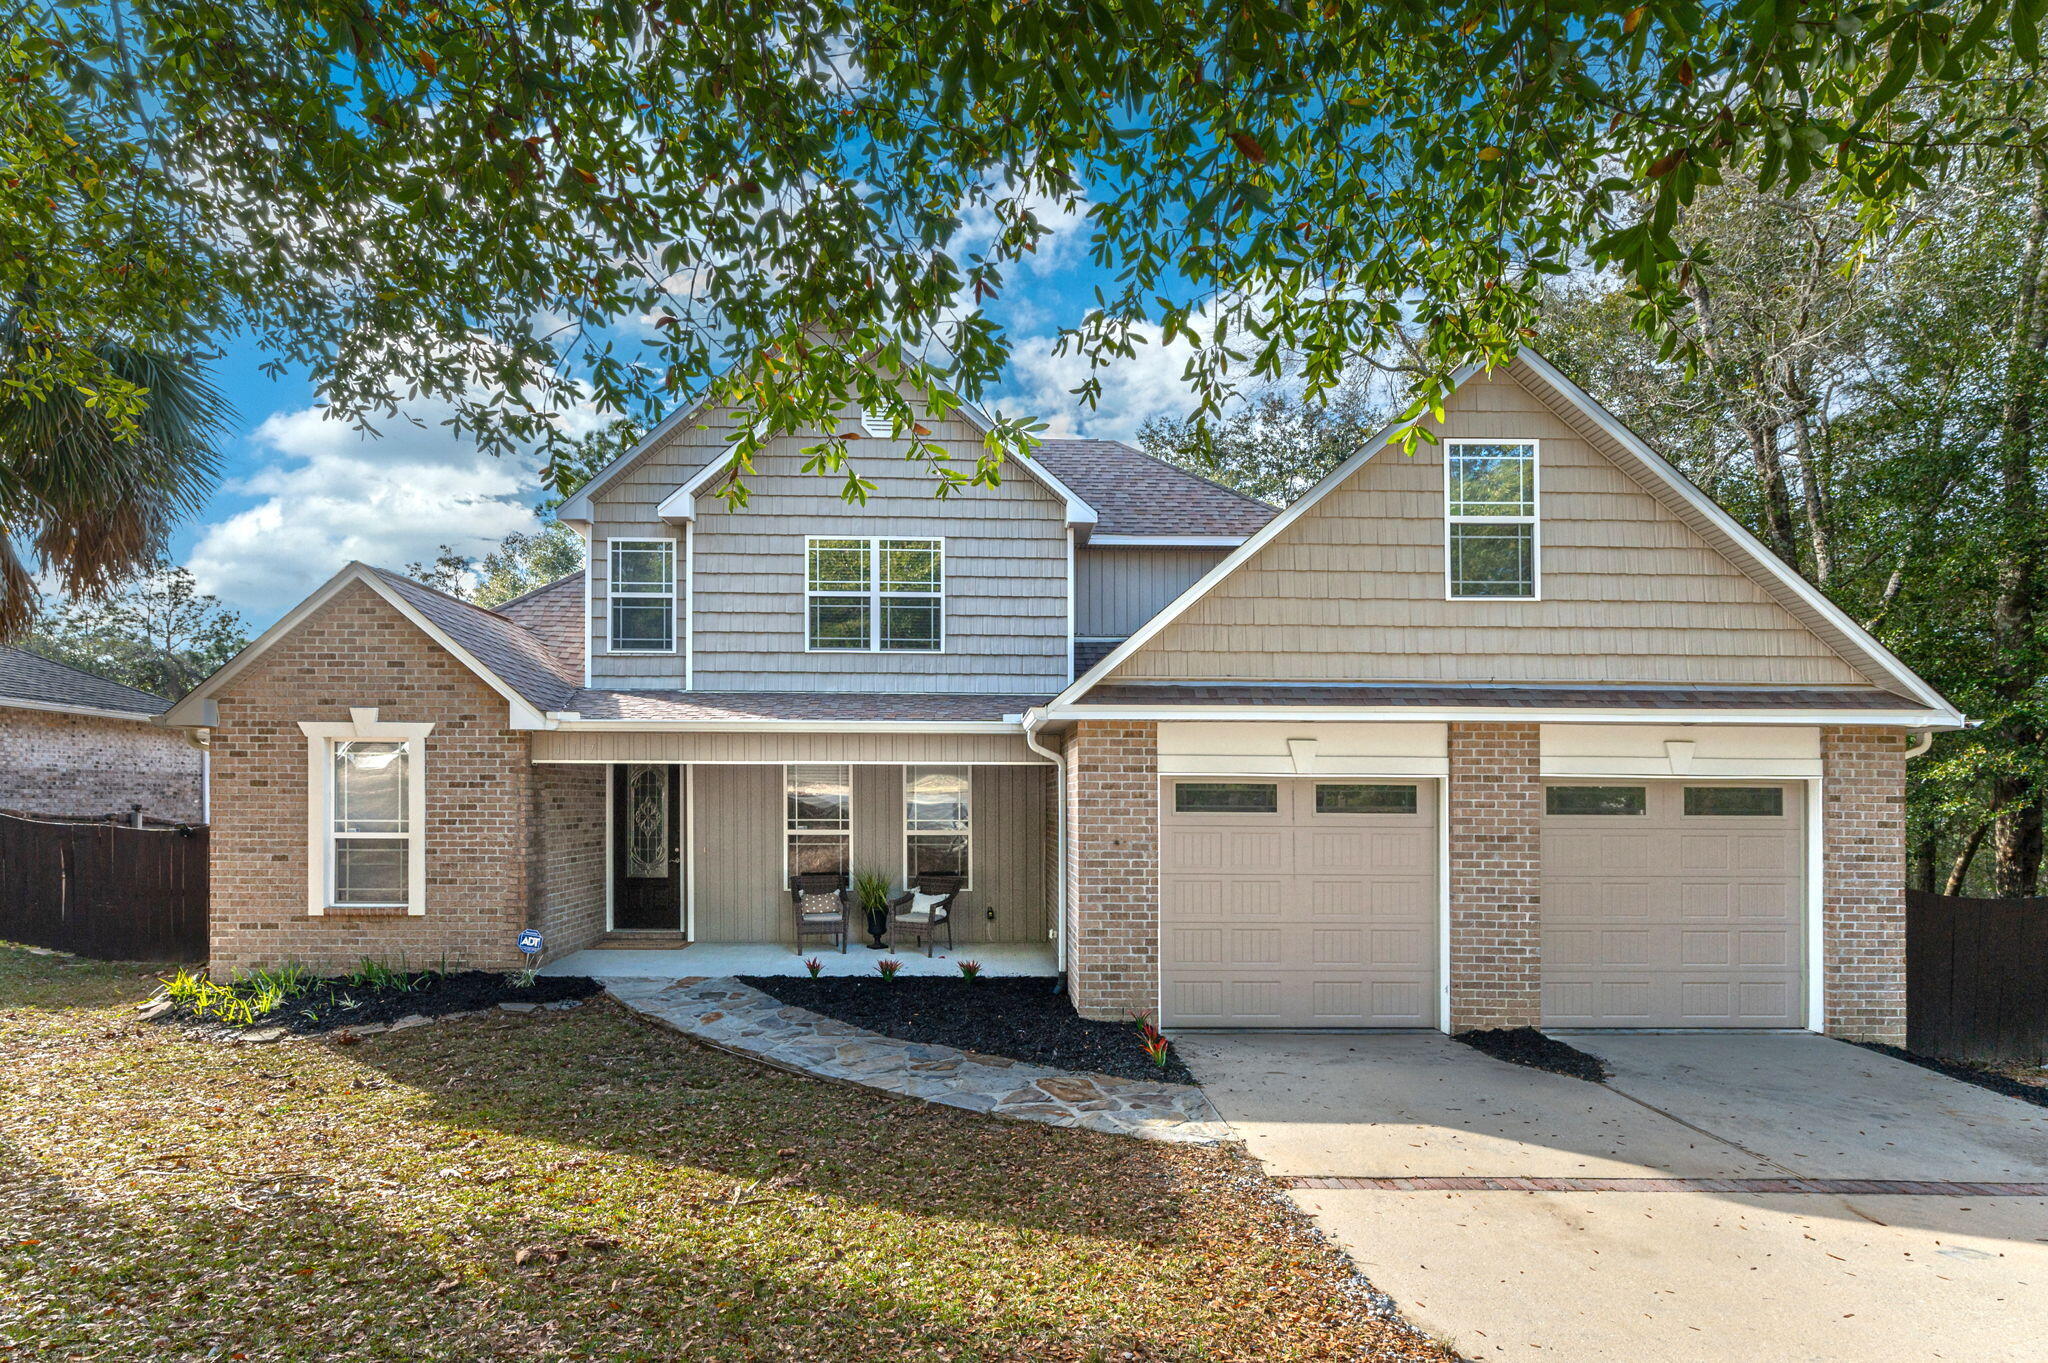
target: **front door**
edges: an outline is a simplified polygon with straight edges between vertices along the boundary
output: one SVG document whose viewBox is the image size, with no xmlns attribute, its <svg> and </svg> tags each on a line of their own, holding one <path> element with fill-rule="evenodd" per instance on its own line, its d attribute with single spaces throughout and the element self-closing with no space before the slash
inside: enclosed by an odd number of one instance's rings
<svg viewBox="0 0 2048 1363">
<path fill-rule="evenodd" d="M 613 928 L 618 929 L 679 931 L 682 926 L 683 829 L 681 825 L 680 766 L 668 764 L 620 764 L 613 766 Z"/>
</svg>

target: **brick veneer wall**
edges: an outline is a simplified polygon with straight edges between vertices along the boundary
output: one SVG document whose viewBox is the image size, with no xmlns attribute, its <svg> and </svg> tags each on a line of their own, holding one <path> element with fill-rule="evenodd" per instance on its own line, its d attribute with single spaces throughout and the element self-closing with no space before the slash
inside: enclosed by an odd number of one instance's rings
<svg viewBox="0 0 2048 1363">
<path fill-rule="evenodd" d="M 1453 1030 L 1534 1025 L 1540 1021 L 1540 910 L 1542 793 L 1538 725 L 1505 723 L 1463 723 L 1449 725 L 1449 822 L 1451 1017 Z"/>
<path fill-rule="evenodd" d="M 605 876 L 606 765 L 542 763 L 534 766 L 532 786 L 535 806 L 531 877 L 534 890 L 532 920 L 545 934 L 545 960 L 553 960 L 591 944 L 606 931 Z"/>
<path fill-rule="evenodd" d="M 144 722 L 12 708 L 0 708 L 0 809 L 96 817 L 111 813 L 127 815 L 138 802 L 148 816 L 196 823 L 202 816 L 202 756 L 182 735 Z"/>
<path fill-rule="evenodd" d="M 1157 899 L 1158 817 L 1158 773 L 1156 725 L 1148 722 L 1082 721 L 1067 738 L 1069 851 L 1067 877 L 1070 961 L 1069 992 L 1078 1011 L 1092 1018 L 1122 1019 L 1129 1013 L 1153 1014 L 1157 1009 L 1159 924 Z"/>
<path fill-rule="evenodd" d="M 220 723 L 214 737 L 214 824 L 212 838 L 212 967 L 217 977 L 235 969 L 298 961 L 321 971 L 351 967 L 365 956 L 396 964 L 506 969 L 520 963 L 515 939 L 530 910 L 528 838 L 534 803 L 526 735 L 508 728 L 507 703 L 366 587 L 356 583 L 345 589 L 228 684 L 218 696 Z M 319 918 L 308 914 L 307 746 L 299 721 L 346 722 L 351 707 L 376 706 L 381 722 L 434 722 L 425 746 L 426 911 L 421 917 L 388 911 L 332 910 Z"/>
<path fill-rule="evenodd" d="M 1821 730 L 1823 830 L 1826 1031 L 1838 1037 L 1903 1045 L 1905 1040 L 1905 768 L 1903 735 L 1897 730 L 1830 725 Z"/>
</svg>

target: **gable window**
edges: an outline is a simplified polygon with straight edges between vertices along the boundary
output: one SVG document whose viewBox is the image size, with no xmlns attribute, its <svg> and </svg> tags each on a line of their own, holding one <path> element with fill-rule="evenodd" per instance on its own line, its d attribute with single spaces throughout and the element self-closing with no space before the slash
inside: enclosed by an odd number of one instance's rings
<svg viewBox="0 0 2048 1363">
<path fill-rule="evenodd" d="M 673 653 L 676 646 L 676 548 L 674 540 L 613 539 L 609 547 L 610 648 L 612 652 Z"/>
<path fill-rule="evenodd" d="M 1445 441 L 1446 527 L 1448 594 L 1451 598 L 1533 599 L 1537 594 L 1538 523 L 1537 518 L 1537 444 L 1532 441 Z"/>
<path fill-rule="evenodd" d="M 806 540 L 806 605 L 809 650 L 911 651 L 937 652 L 943 648 L 943 540 L 931 539 L 837 537 L 813 537 Z"/>
<path fill-rule="evenodd" d="M 799 764 L 786 767 L 786 875 L 823 873 L 846 876 L 850 869 L 851 799 L 851 766 L 835 764 Z"/>
<path fill-rule="evenodd" d="M 358 708 L 347 723 L 300 723 L 308 743 L 309 913 L 316 916 L 333 911 L 381 911 L 424 914 L 424 744 L 434 725 L 379 722 L 375 708 Z"/>
<path fill-rule="evenodd" d="M 949 875 L 961 877 L 964 885 L 970 874 L 971 826 L 971 777 L 966 767 L 905 767 L 906 884 L 916 885 L 924 875 Z"/>
</svg>

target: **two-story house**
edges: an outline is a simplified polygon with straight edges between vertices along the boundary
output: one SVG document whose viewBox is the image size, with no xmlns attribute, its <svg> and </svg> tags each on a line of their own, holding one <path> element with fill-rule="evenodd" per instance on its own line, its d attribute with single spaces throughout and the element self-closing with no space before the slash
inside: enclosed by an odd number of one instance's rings
<svg viewBox="0 0 2048 1363">
<path fill-rule="evenodd" d="M 644 942 L 792 944 L 791 875 L 881 870 L 900 886 L 929 873 L 962 875 L 957 954 L 1029 943 L 1089 1015 L 1143 1012 L 1180 1027 L 1796 1027 L 1897 1042 L 1903 1034 L 1904 763 L 1927 733 L 1963 722 L 1951 706 L 1548 364 L 1531 353 L 1504 370 L 1467 373 L 1413 454 L 1380 436 L 1282 513 L 1109 441 L 1051 441 L 994 487 L 934 499 L 929 478 L 879 440 L 860 470 L 879 490 L 861 507 L 801 468 L 795 440 L 759 459 L 745 510 L 718 498 L 728 436 L 694 410 L 679 412 L 565 503 L 560 516 L 587 537 L 589 570 L 488 611 L 363 564 L 345 569 L 165 717 L 210 731 L 215 768 L 213 963 L 217 971 L 290 960 L 333 967 L 367 956 L 506 967 L 521 927 L 541 927 L 553 958 L 625 932 Z M 965 410 L 933 435 L 971 462 L 983 432 Z"/>
</svg>

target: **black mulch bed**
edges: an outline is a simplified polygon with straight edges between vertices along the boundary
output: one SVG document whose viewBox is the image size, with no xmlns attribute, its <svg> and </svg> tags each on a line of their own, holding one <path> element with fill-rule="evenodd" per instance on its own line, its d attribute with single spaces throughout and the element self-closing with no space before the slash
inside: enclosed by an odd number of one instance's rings
<svg viewBox="0 0 2048 1363">
<path fill-rule="evenodd" d="M 1469 1045 L 1492 1057 L 1508 1062 L 1597 1083 L 1604 1083 L 1610 1075 L 1605 1063 L 1597 1057 L 1530 1027 L 1472 1030 L 1454 1034 L 1453 1040 Z"/>
<path fill-rule="evenodd" d="M 947 1046 L 1066 1069 L 1095 1072 L 1135 1080 L 1165 1080 L 1186 1085 L 1197 1082 L 1174 1050 L 1162 1069 L 1145 1054 L 1136 1024 L 1082 1019 L 1050 979 L 1023 977 L 964 979 L 901 977 L 893 981 L 861 978 L 743 977 L 743 982 L 782 1001 L 878 1033 L 908 1041 Z"/>
<path fill-rule="evenodd" d="M 586 999 L 602 991 L 598 981 L 586 976 L 542 976 L 526 987 L 517 986 L 510 975 L 473 970 L 415 976 L 416 988 L 372 987 L 344 979 L 320 980 L 251 1025 L 255 1029 L 283 1026 L 292 1034 L 309 1035 L 339 1032 L 375 1024 L 388 1024 L 409 1016 L 437 1017 L 491 1008 L 501 1003 L 546 1004 Z M 196 1017 L 180 1005 L 160 1015 L 158 1020 L 232 1030 L 211 1017 Z"/>
<path fill-rule="evenodd" d="M 1851 1042 L 1856 1045 L 2034 1105 L 2048 1107 L 2048 1087 L 2028 1084 L 1967 1062 L 1920 1055 L 1895 1046 L 1879 1043 Z"/>
</svg>

